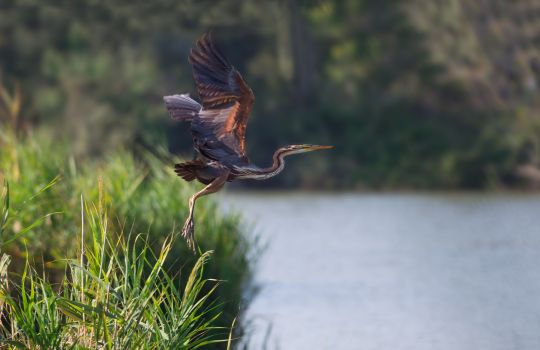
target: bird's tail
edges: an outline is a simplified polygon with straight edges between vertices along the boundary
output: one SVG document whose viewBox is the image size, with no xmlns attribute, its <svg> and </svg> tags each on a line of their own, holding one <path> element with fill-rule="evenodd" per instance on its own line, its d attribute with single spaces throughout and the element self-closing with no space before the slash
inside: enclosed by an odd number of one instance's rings
<svg viewBox="0 0 540 350">
<path fill-rule="evenodd" d="M 182 94 L 180 95 L 164 96 L 164 101 L 171 117 L 176 120 L 185 121 L 190 121 L 198 114 L 201 109 L 201 105 L 186 94 Z"/>
<path fill-rule="evenodd" d="M 175 171 L 177 175 L 183 178 L 183 179 L 187 181 L 191 181 L 195 179 L 197 170 L 202 168 L 206 166 L 206 164 L 200 160 L 195 160 L 186 162 L 183 163 L 175 164 Z"/>
</svg>

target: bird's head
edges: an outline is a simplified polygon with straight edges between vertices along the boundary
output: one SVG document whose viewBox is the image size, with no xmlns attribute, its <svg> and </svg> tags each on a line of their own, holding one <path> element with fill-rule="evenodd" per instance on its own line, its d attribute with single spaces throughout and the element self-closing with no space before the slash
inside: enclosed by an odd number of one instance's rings
<svg viewBox="0 0 540 350">
<path fill-rule="evenodd" d="M 334 146 L 313 145 L 311 144 L 302 144 L 300 145 L 292 145 L 286 146 L 282 148 L 282 152 L 286 155 L 296 154 L 309 152 L 314 151 L 334 148 Z"/>
</svg>

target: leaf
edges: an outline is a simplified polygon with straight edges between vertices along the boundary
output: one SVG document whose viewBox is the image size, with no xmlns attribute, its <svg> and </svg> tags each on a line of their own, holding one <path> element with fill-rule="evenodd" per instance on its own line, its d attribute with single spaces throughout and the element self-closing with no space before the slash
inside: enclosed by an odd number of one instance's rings
<svg viewBox="0 0 540 350">
<path fill-rule="evenodd" d="M 45 215 L 39 219 L 38 219 L 28 226 L 23 229 L 19 232 L 11 236 L 11 238 L 0 243 L 0 247 L 7 245 L 25 234 L 41 224 L 42 221 L 48 217 L 53 216 L 51 215 L 61 214 L 61 212 L 54 212 Z"/>
<path fill-rule="evenodd" d="M 4 200 L 3 199 L 2 209 L 0 213 L 0 238 L 3 234 L 3 230 L 4 231 L 8 220 L 9 214 L 10 197 L 9 194 L 9 186 L 8 182 L 5 182 L 4 185 L 2 192 L 2 196 Z"/>
</svg>

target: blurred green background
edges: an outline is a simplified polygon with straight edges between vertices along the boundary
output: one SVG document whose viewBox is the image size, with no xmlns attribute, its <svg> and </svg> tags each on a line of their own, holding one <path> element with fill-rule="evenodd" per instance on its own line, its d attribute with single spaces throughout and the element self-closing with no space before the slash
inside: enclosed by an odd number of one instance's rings
<svg viewBox="0 0 540 350">
<path fill-rule="evenodd" d="M 0 81 L 9 88 L 19 85 L 23 96 L 22 118 L 17 126 L 25 130 L 38 125 L 55 136 L 69 141 L 77 157 L 93 157 L 116 149 L 143 145 L 150 148 L 168 142 L 170 152 L 192 156 L 189 125 L 170 122 L 162 101 L 162 95 L 187 92 L 196 95 L 186 55 L 198 37 L 211 29 L 217 43 L 255 91 L 256 101 L 247 134 L 249 154 L 254 163 L 267 164 L 275 148 L 290 143 L 334 144 L 336 149 L 289 161 L 287 173 L 267 182 L 249 183 L 245 186 L 366 189 L 433 189 L 530 187 L 538 184 L 540 125 L 538 87 L 540 76 L 540 2 L 532 0 L 513 2 L 501 0 L 408 0 L 239 1 L 169 0 L 148 1 L 46 0 L 1 0 L 0 5 Z"/>
</svg>

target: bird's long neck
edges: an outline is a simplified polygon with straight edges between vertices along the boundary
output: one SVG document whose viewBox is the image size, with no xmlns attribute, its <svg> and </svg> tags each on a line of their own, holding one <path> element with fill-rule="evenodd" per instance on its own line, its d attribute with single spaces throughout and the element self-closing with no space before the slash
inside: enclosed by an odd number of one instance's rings
<svg viewBox="0 0 540 350">
<path fill-rule="evenodd" d="M 278 174 L 283 170 L 285 166 L 285 162 L 284 158 L 289 154 L 286 150 L 280 148 L 274 152 L 273 157 L 272 156 L 273 161 L 271 166 L 267 168 L 263 168 L 262 171 L 263 175 L 265 173 L 269 176 L 267 177 L 272 177 Z"/>
<path fill-rule="evenodd" d="M 264 180 L 277 175 L 284 169 L 285 163 L 284 157 L 292 153 L 289 150 L 281 148 L 274 152 L 272 159 L 273 159 L 272 165 L 270 167 L 262 168 L 256 167 L 247 169 L 246 173 L 240 176 L 242 178 L 248 178 L 260 180 Z"/>
</svg>

